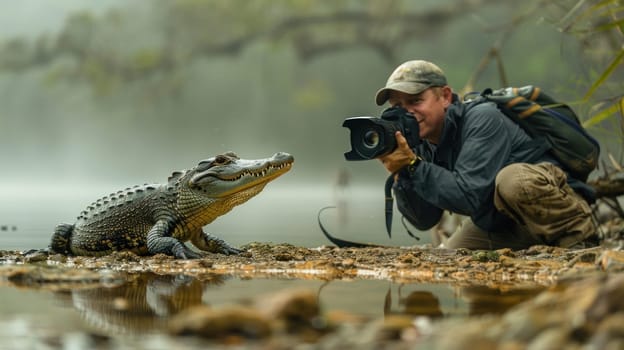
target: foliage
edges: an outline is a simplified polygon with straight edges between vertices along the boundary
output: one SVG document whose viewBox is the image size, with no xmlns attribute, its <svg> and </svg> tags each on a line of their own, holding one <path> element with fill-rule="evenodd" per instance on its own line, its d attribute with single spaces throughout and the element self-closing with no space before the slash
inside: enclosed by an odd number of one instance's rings
<svg viewBox="0 0 624 350">
<path fill-rule="evenodd" d="M 614 117 L 614 122 L 606 128 L 616 131 L 613 140 L 620 140 L 620 147 L 623 147 L 622 141 L 624 133 L 624 92 L 622 88 L 624 53 L 624 8 L 619 0 L 576 0 L 574 4 L 557 24 L 558 28 L 562 31 L 576 36 L 583 45 L 584 50 L 589 58 L 598 62 L 602 70 L 594 73 L 594 78 L 583 97 L 582 103 L 593 103 L 591 117 L 584 122 L 584 126 L 604 125 L 604 121 Z"/>
<path fill-rule="evenodd" d="M 406 0 L 380 1 L 328 1 L 318 2 L 306 0 L 260 0 L 254 1 L 232 0 L 185 0 L 161 1 L 130 5 L 123 11 L 113 10 L 101 18 L 96 18 L 87 12 L 81 12 L 70 15 L 59 35 L 55 37 L 45 37 L 32 44 L 19 39 L 6 43 L 0 50 L 7 53 L 0 57 L 0 70 L 18 70 L 48 64 L 60 57 L 70 57 L 76 65 L 58 76 L 63 76 L 87 80 L 100 92 L 108 92 L 115 81 L 128 81 L 169 74 L 184 67 L 197 60 L 240 54 L 241 50 L 262 40 L 278 46 L 287 45 L 293 48 L 300 60 L 305 61 L 356 47 L 369 48 L 387 60 L 394 62 L 400 45 L 395 44 L 408 39 L 413 40 L 429 34 L 427 28 L 434 23 L 439 26 L 495 0 L 461 0 L 454 6 L 440 6 L 424 12 Z M 141 40 L 133 40 L 137 34 L 141 33 Z"/>
<path fill-rule="evenodd" d="M 579 82 L 579 87 L 585 90 L 582 100 L 570 103 L 579 107 L 590 106 L 588 116 L 581 121 L 585 127 L 600 127 L 609 140 L 619 142 L 620 154 L 624 156 L 624 94 L 621 81 L 624 76 L 621 68 L 624 61 L 624 9 L 619 0 L 573 0 L 551 1 L 541 0 L 533 2 L 533 6 L 510 17 L 508 25 L 502 30 L 499 38 L 485 55 L 464 88 L 463 93 L 474 91 L 474 85 L 481 74 L 493 60 L 495 62 L 502 86 L 508 86 L 504 61 L 502 57 L 503 47 L 511 33 L 517 30 L 519 24 L 523 23 L 537 15 L 541 16 L 558 30 L 573 36 L 581 43 L 582 59 L 587 63 L 587 67 L 597 67 L 598 71 L 588 71 L 586 80 Z"/>
<path fill-rule="evenodd" d="M 408 57 L 447 57 L 448 77 L 468 82 L 467 87 L 485 84 L 491 62 L 502 86 L 514 80 L 513 73 L 535 77 L 556 69 L 556 60 L 582 60 L 583 75 L 568 90 L 582 91 L 577 106 L 590 109 L 584 124 L 598 129 L 613 142 L 622 143 L 624 98 L 621 87 L 624 52 L 622 34 L 622 7 L 619 0 L 534 0 L 527 2 L 488 0 L 447 0 L 443 1 L 377 0 L 314 1 L 306 0 L 155 0 L 146 2 L 131 2 L 102 14 L 95 14 L 86 10 L 69 15 L 58 33 L 50 33 L 34 39 L 16 38 L 0 43 L 0 74 L 8 91 L 19 91 L 19 85 L 12 87 L 11 77 L 41 77 L 51 93 L 36 92 L 27 113 L 12 104 L 11 114 L 29 116 L 30 120 L 15 120 L 8 112 L 0 118 L 30 131 L 30 135 L 19 137 L 7 128 L 0 130 L 0 142 L 7 144 L 12 140 L 39 142 L 38 146 L 51 149 L 64 143 L 70 149 L 89 138 L 101 137 L 103 144 L 135 145 L 137 137 L 142 137 L 147 150 L 160 139 L 178 139 L 168 152 L 179 155 L 177 142 L 200 143 L 207 139 L 220 146 L 245 127 L 262 129 L 256 134 L 271 135 L 277 125 L 288 133 L 279 132 L 279 145 L 291 143 L 305 149 L 300 135 L 325 135 L 330 128 L 335 133 L 330 142 L 316 142 L 315 152 L 335 155 L 342 162 L 339 151 L 341 135 L 336 118 L 365 113 L 371 107 L 362 107 L 362 90 L 373 91 L 391 68 Z M 523 50 L 544 38 L 522 37 L 523 29 L 540 25 L 545 22 L 552 24 L 536 30 L 562 31 L 584 48 L 572 57 L 556 57 L 556 50 Z M 214 114 L 229 123 L 226 132 L 206 117 Z M 82 106 L 77 102 L 85 93 L 102 106 Z M 232 91 L 256 102 L 243 105 Z M 57 100 L 62 94 L 70 109 L 68 114 Z M 93 119 L 83 120 L 79 113 L 98 115 Z M 31 131 L 32 121 L 46 127 Z M 77 130 L 77 125 L 85 129 L 68 136 L 66 130 Z M 237 69 L 241 74 L 223 77 Z M 61 106 L 51 114 L 50 106 Z M 245 62 L 240 68 L 231 62 Z M 228 105 L 218 110 L 214 104 Z M 125 104 L 132 107 L 114 109 Z M 358 67 L 347 67 L 353 61 Z M 543 45 L 556 45 L 544 40 Z M 287 66 L 297 60 L 297 66 Z"/>
</svg>

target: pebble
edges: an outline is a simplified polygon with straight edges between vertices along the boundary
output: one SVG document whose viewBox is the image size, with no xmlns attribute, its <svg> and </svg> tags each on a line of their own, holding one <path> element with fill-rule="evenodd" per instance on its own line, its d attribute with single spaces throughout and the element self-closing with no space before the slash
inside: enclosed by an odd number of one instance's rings
<svg viewBox="0 0 624 350">
<path fill-rule="evenodd" d="M 601 267 L 602 269 L 607 271 L 614 270 L 620 270 L 624 269 L 624 251 L 606 250 L 598 258 L 597 262 Z"/>
<path fill-rule="evenodd" d="M 195 335 L 211 339 L 215 339 L 226 341 L 230 337 L 235 337 L 239 336 L 248 339 L 261 339 L 269 337 L 272 332 L 271 321 L 256 311 L 242 306 L 232 306 L 214 310 L 206 305 L 198 305 L 185 310 L 173 317 L 169 324 L 169 332 L 173 335 Z"/>
</svg>

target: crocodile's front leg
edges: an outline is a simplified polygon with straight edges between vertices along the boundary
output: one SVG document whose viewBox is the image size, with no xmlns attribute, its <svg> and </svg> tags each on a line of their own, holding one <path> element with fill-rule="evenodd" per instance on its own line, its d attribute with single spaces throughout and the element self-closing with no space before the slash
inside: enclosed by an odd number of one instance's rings
<svg viewBox="0 0 624 350">
<path fill-rule="evenodd" d="M 242 253 L 244 251 L 231 246 L 223 240 L 208 233 L 204 232 L 200 229 L 198 233 L 194 235 L 191 241 L 195 247 L 203 251 L 214 253 L 219 253 L 227 255 L 234 255 Z"/>
<path fill-rule="evenodd" d="M 165 219 L 161 219 L 151 228 L 147 235 L 147 246 L 149 254 L 154 254 L 163 253 L 168 255 L 172 255 L 176 258 L 181 259 L 197 259 L 203 257 L 203 255 L 194 251 L 189 248 L 182 242 L 175 238 L 171 237 L 171 232 L 174 226 Z"/>
</svg>

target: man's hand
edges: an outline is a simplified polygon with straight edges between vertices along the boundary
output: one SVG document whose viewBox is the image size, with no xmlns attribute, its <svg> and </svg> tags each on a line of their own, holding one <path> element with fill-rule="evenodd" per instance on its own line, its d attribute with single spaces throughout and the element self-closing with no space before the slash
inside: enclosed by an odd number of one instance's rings
<svg viewBox="0 0 624 350">
<path fill-rule="evenodd" d="M 400 131 L 396 131 L 395 135 L 397 143 L 397 148 L 393 152 L 378 158 L 384 166 L 390 173 L 394 173 L 404 167 L 408 165 L 417 158 L 416 154 L 410 148 L 405 138 Z"/>
</svg>

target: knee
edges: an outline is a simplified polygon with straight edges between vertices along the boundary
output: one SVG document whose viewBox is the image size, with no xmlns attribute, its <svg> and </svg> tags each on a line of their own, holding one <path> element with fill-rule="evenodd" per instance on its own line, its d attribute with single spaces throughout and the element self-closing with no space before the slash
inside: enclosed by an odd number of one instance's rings
<svg viewBox="0 0 624 350">
<path fill-rule="evenodd" d="M 530 165 L 525 163 L 514 163 L 502 168 L 497 175 L 495 181 L 496 194 L 507 201 L 515 202 L 520 192 L 524 182 L 527 177 L 526 174 L 530 169 Z"/>
<path fill-rule="evenodd" d="M 564 172 L 553 164 L 549 163 L 530 164 L 526 163 L 515 163 L 507 166 L 500 170 L 496 177 L 495 183 L 496 195 L 509 202 L 518 202 L 516 201 L 528 202 L 538 200 L 548 194 L 559 192 L 561 188 L 566 182 L 566 176 Z"/>
</svg>

